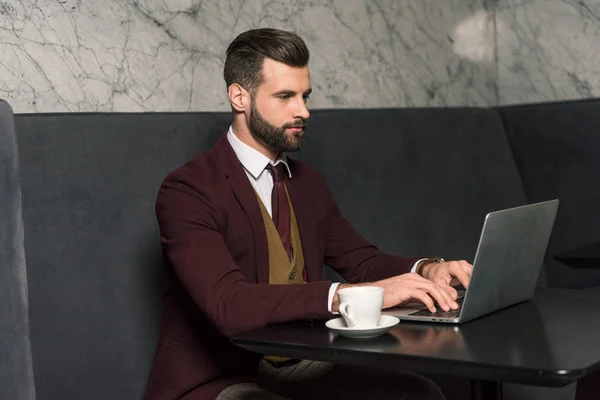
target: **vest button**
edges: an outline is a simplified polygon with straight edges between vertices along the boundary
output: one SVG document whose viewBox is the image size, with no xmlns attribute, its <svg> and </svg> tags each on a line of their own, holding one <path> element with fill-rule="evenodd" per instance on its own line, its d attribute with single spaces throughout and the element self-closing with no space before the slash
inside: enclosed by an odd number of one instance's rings
<svg viewBox="0 0 600 400">
<path fill-rule="evenodd" d="M 290 281 L 294 279 L 295 277 L 295 272 L 291 272 L 289 275 L 289 277 L 288 277 Z"/>
</svg>

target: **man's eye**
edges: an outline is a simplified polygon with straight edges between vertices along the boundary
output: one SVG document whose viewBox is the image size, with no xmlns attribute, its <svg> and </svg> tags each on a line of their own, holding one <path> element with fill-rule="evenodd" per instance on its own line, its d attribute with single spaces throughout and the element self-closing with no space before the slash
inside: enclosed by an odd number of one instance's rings
<svg viewBox="0 0 600 400">
<path fill-rule="evenodd" d="M 303 96 L 305 102 L 309 100 L 310 96 L 308 95 L 304 95 L 306 96 Z"/>
<path fill-rule="evenodd" d="M 281 95 L 277 97 L 280 99 L 283 100 L 289 99 L 291 97 L 288 95 Z"/>
</svg>

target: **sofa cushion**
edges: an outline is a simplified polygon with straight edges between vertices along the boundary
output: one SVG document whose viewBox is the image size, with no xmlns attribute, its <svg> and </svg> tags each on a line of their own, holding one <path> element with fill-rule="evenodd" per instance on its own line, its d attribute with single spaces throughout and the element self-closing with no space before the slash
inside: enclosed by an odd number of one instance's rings
<svg viewBox="0 0 600 400">
<path fill-rule="evenodd" d="M 0 100 L 0 269 L 0 399 L 19 399 L 26 400 L 35 399 L 35 394 L 28 322 L 28 306 L 26 268 L 23 238 L 23 230 L 17 147 L 12 110 L 6 102 Z"/>
<path fill-rule="evenodd" d="M 385 251 L 403 255 L 438 255 L 448 259 L 466 259 L 472 262 L 485 216 L 490 211 L 525 204 L 526 200 L 514 161 L 498 115 L 494 110 L 470 108 L 448 108 L 442 109 L 331 110 L 317 112 L 308 125 L 305 145 L 299 154 L 299 158 L 309 162 L 324 174 L 344 214 L 364 236 Z"/>
<path fill-rule="evenodd" d="M 582 255 L 600 241 L 600 186 L 599 182 L 600 164 L 600 99 L 587 101 L 559 102 L 499 108 L 501 113 L 520 173 L 528 200 L 533 202 L 556 198 L 561 200 L 546 259 L 546 265 L 549 285 L 557 287 L 580 287 L 600 285 L 600 263 L 596 261 L 597 269 L 574 269 L 556 260 L 555 256 L 561 253 L 575 255 L 580 248 Z"/>
<path fill-rule="evenodd" d="M 168 172 L 199 152 L 208 149 L 229 125 L 230 113 L 147 114 L 68 114 L 16 116 L 21 162 L 26 248 L 30 289 L 33 356 L 37 388 L 41 398 L 72 398 L 85 393 L 87 399 L 134 399 L 142 396 L 154 352 L 160 314 L 160 245 L 153 207 L 158 187 Z M 467 109 L 392 109 L 388 110 L 314 111 L 309 124 L 305 148 L 296 156 L 314 165 L 328 180 L 343 212 L 358 230 L 384 250 L 405 255 L 432 254 L 472 260 L 486 212 L 525 203 L 525 198 L 498 115 L 493 110 Z"/>
<path fill-rule="evenodd" d="M 194 156 L 196 152 L 208 149 L 227 125 L 228 115 L 207 113 L 169 114 L 100 114 L 16 115 L 16 125 L 18 134 L 23 192 L 23 204 L 30 299 L 33 357 L 38 397 L 44 399 L 142 399 L 154 353 L 159 325 L 161 256 L 158 230 L 154 213 L 154 203 L 160 183 L 168 172 Z"/>
</svg>

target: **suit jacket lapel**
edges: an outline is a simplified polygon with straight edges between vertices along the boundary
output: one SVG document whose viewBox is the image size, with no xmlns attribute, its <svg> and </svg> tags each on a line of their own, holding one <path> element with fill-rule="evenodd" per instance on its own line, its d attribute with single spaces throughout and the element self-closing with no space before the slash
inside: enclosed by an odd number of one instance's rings
<svg viewBox="0 0 600 400">
<path fill-rule="evenodd" d="M 248 178 L 245 173 L 244 169 L 230 145 L 225 134 L 216 143 L 214 149 L 220 164 L 224 172 L 230 186 L 236 198 L 246 214 L 249 220 L 252 229 L 255 249 L 256 271 L 256 283 L 268 283 L 269 279 L 269 261 L 268 246 L 264 223 L 256 194 Z"/>
</svg>

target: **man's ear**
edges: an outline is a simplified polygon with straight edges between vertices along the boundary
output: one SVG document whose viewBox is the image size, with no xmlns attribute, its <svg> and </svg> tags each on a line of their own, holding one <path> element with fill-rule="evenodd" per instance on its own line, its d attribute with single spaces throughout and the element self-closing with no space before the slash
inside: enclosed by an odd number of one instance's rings
<svg viewBox="0 0 600 400">
<path fill-rule="evenodd" d="M 228 88 L 228 95 L 230 103 L 234 110 L 241 112 L 246 112 L 250 104 L 250 94 L 243 88 L 237 83 L 232 83 Z"/>
</svg>

